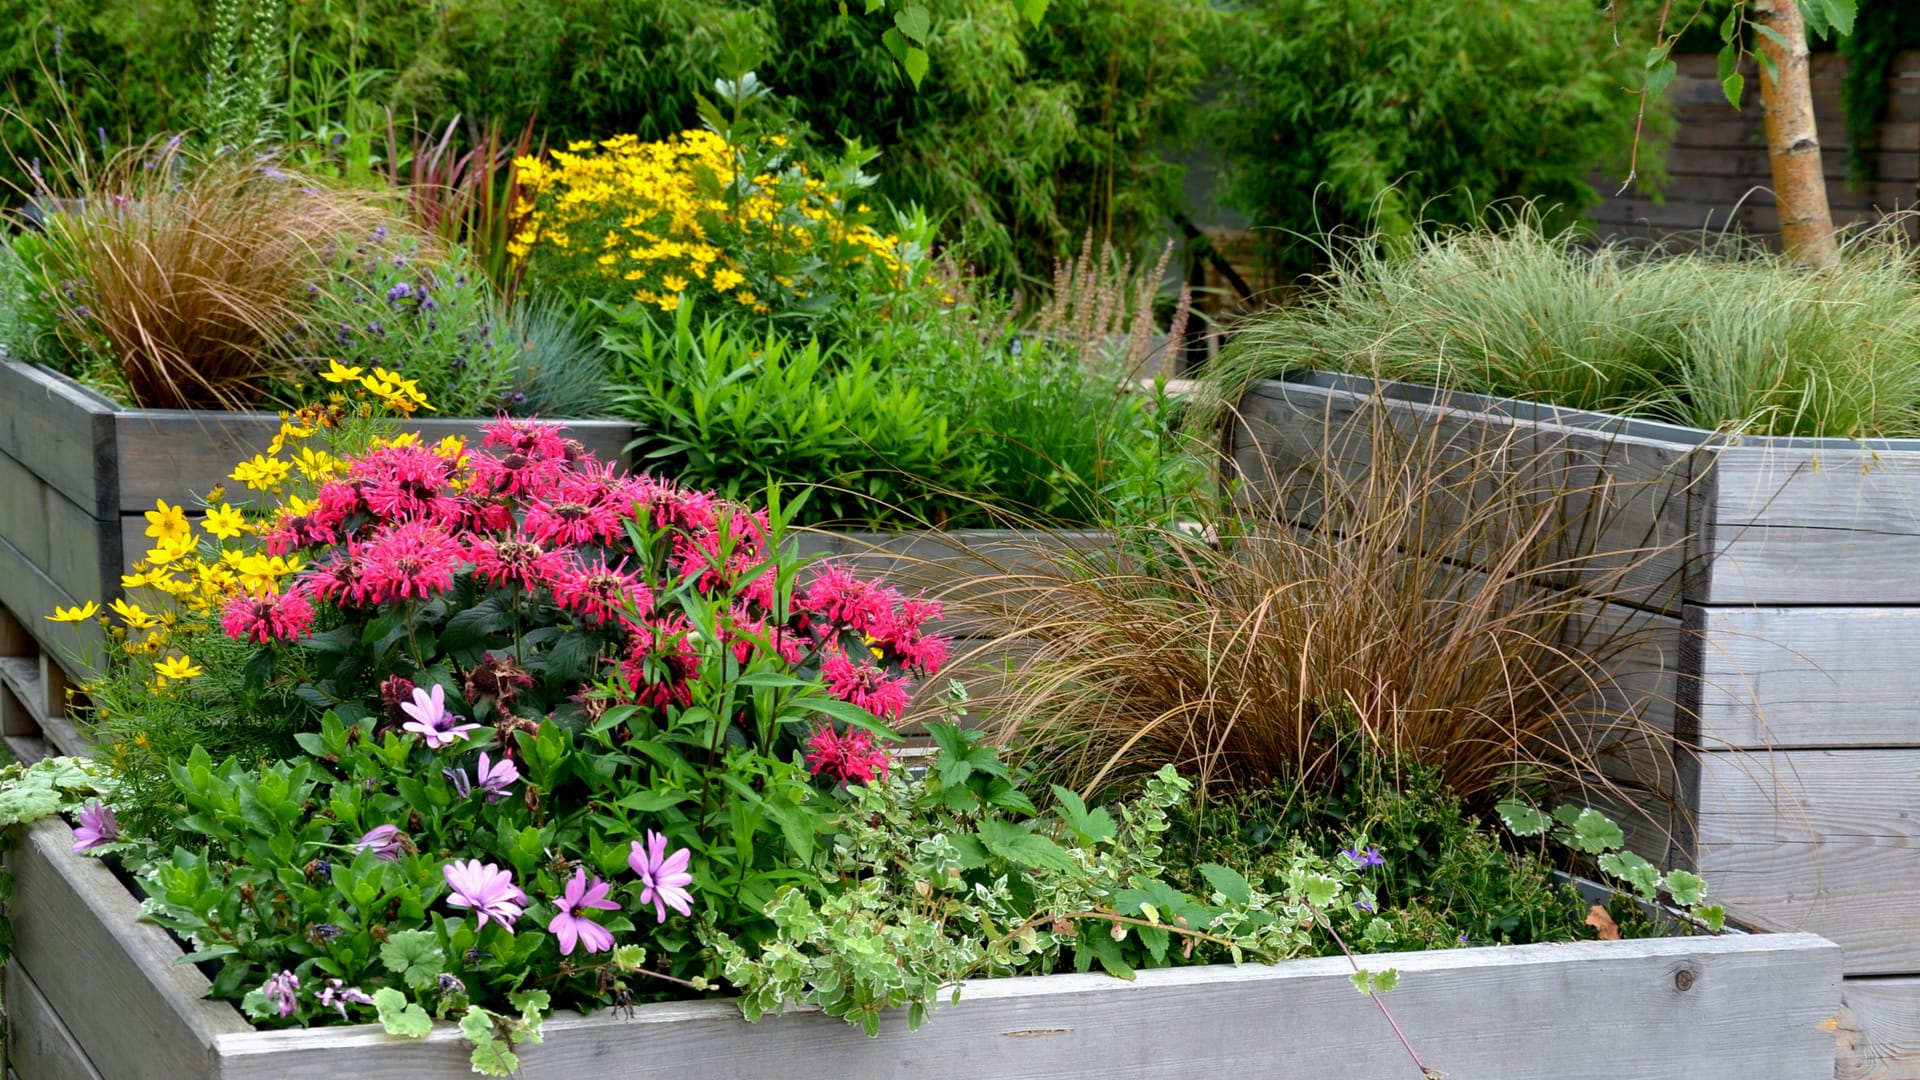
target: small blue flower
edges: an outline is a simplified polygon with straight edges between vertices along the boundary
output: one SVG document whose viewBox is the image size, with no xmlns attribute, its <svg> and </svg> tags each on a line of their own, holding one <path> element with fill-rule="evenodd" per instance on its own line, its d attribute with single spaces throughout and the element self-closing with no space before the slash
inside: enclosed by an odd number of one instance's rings
<svg viewBox="0 0 1920 1080">
<path fill-rule="evenodd" d="M 1384 865 L 1385 861 L 1377 848 L 1369 847 L 1363 854 L 1358 850 L 1357 843 L 1354 847 L 1342 850 L 1340 854 L 1347 859 L 1357 868 L 1362 869 Z"/>
<path fill-rule="evenodd" d="M 396 284 L 387 292 L 386 297 L 391 304 L 411 297 L 414 291 L 408 282 L 401 282 Z"/>
</svg>

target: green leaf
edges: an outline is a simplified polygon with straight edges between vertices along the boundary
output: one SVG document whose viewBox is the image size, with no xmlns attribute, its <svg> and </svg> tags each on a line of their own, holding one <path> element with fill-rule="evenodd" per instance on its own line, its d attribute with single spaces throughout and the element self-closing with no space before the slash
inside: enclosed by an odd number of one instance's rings
<svg viewBox="0 0 1920 1080">
<path fill-rule="evenodd" d="M 1389 968 L 1373 974 L 1372 982 L 1374 991 L 1378 993 L 1390 992 L 1397 987 L 1397 969 Z"/>
<path fill-rule="evenodd" d="M 401 977 L 414 990 L 423 990 L 434 984 L 445 969 L 445 956 L 433 933 L 417 930 L 395 932 L 380 949 L 381 960 L 388 970 Z"/>
<path fill-rule="evenodd" d="M 1074 869 L 1076 864 L 1069 853 L 1052 840 L 1029 831 L 1018 824 L 990 817 L 979 824 L 979 837 L 989 852 L 1023 868 L 1049 868 L 1066 871 Z"/>
<path fill-rule="evenodd" d="M 1059 785 L 1053 785 L 1052 789 L 1059 805 L 1060 816 L 1070 829 L 1090 845 L 1113 839 L 1117 836 L 1117 828 L 1109 812 L 1104 807 L 1090 811 L 1077 793 Z"/>
<path fill-rule="evenodd" d="M 908 40 L 918 45 L 925 46 L 928 42 L 931 21 L 926 8 L 914 2 L 895 14 L 893 23 Z"/>
<path fill-rule="evenodd" d="M 397 989 L 386 987 L 376 991 L 373 997 L 379 1019 L 389 1034 L 416 1039 L 425 1038 L 431 1031 L 431 1020 L 420 1006 L 411 1002 Z"/>
<path fill-rule="evenodd" d="M 1338 881 L 1325 875 L 1315 873 L 1306 875 L 1302 882 L 1303 893 L 1308 902 L 1316 907 L 1325 908 L 1333 904 L 1339 894 L 1340 886 Z"/>
<path fill-rule="evenodd" d="M 1661 64 L 1648 70 L 1647 77 L 1647 90 L 1651 95 L 1660 95 L 1672 81 L 1677 73 L 1677 61 L 1667 60 Z"/>
<path fill-rule="evenodd" d="M 1707 883 L 1699 875 L 1683 870 L 1674 870 L 1665 875 L 1665 885 L 1675 903 L 1683 907 L 1691 908 L 1699 904 L 1707 890 Z"/>
<path fill-rule="evenodd" d="M 1694 909 L 1692 914 L 1703 922 L 1711 932 L 1718 933 L 1724 928 L 1726 916 L 1724 908 L 1719 905 L 1706 905 Z"/>
<path fill-rule="evenodd" d="M 1740 106 L 1740 102 L 1744 89 L 1744 76 L 1736 72 L 1722 80 L 1722 86 L 1723 92 L 1732 106 L 1737 110 Z"/>
<path fill-rule="evenodd" d="M 1661 877 L 1659 870 L 1644 858 L 1630 851 L 1620 851 L 1602 855 L 1597 862 L 1601 870 L 1630 884 L 1641 897 L 1650 901 L 1656 899 Z"/>
<path fill-rule="evenodd" d="M 1364 970 L 1352 972 L 1348 977 L 1349 981 L 1356 989 L 1360 993 L 1364 995 L 1371 993 L 1371 974 Z"/>
<path fill-rule="evenodd" d="M 1719 31 L 1721 40 L 1730 45 L 1735 41 L 1738 32 L 1740 8 L 1736 7 L 1730 9 L 1721 24 Z"/>
<path fill-rule="evenodd" d="M 1857 11 L 1855 0 L 1822 0 L 1821 6 L 1824 11 L 1824 17 L 1838 35 L 1847 36 L 1853 33 Z"/>
<path fill-rule="evenodd" d="M 1207 863 L 1197 867 L 1213 889 L 1230 901 L 1239 904 L 1247 904 L 1251 902 L 1252 886 L 1240 873 L 1222 865 Z"/>
<path fill-rule="evenodd" d="M 1567 840 L 1569 845 L 1587 854 L 1598 855 L 1618 849 L 1624 845 L 1624 835 L 1619 826 L 1597 810 L 1587 808 L 1581 810 L 1574 821 Z"/>
<path fill-rule="evenodd" d="M 473 1070 L 480 1075 L 493 1076 L 510 1076 L 518 1071 L 519 1063 L 509 1044 L 494 1036 L 494 1015 L 479 1006 L 470 1006 L 461 1019 L 460 1029 L 474 1046 L 470 1059 Z"/>
<path fill-rule="evenodd" d="M 1045 16 L 1050 6 L 1050 0 L 1018 0 L 1020 13 L 1033 25 L 1038 26 Z"/>
<path fill-rule="evenodd" d="M 928 55 L 924 50 L 917 47 L 909 47 L 902 61 L 903 68 L 917 90 L 922 82 L 930 67 Z"/>
<path fill-rule="evenodd" d="M 1551 819 L 1544 813 L 1529 803 L 1518 799 L 1500 801 L 1494 809 L 1509 830 L 1517 836 L 1530 837 L 1539 835 L 1547 831 L 1551 824 Z"/>
</svg>

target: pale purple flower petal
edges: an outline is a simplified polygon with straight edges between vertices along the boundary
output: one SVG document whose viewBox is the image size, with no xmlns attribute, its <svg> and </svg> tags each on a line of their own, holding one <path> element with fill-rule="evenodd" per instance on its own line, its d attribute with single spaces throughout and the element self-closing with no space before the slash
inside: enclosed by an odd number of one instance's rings
<svg viewBox="0 0 1920 1080">
<path fill-rule="evenodd" d="M 511 785 L 521 778 L 516 764 L 512 759 L 503 757 L 497 764 L 490 764 L 489 754 L 482 752 L 478 761 L 476 786 L 486 793 L 486 800 L 490 803 L 499 801 L 506 796 Z"/>
<path fill-rule="evenodd" d="M 592 953 L 610 950 L 614 943 L 611 933 L 582 914 L 582 908 L 596 908 L 606 910 L 619 910 L 619 905 L 606 899 L 610 884 L 596 876 L 589 882 L 585 867 L 577 867 L 562 896 L 554 901 L 558 911 L 547 927 L 557 937 L 562 955 L 570 955 L 577 945 L 584 946 L 586 952 Z"/>
<path fill-rule="evenodd" d="M 277 1007 L 280 1017 L 284 1018 L 290 1016 L 296 1008 L 296 992 L 300 984 L 299 977 L 289 970 L 284 970 L 278 974 L 270 977 L 261 988 L 265 997 Z"/>
<path fill-rule="evenodd" d="M 380 860 L 390 862 L 398 862 L 408 843 L 396 825 L 384 824 L 373 828 L 363 835 L 355 845 L 355 853 L 371 848 Z"/>
<path fill-rule="evenodd" d="M 450 905 L 467 908 L 474 912 L 476 919 L 475 930 L 481 929 L 490 918 L 509 932 L 513 932 L 513 923 L 523 912 L 527 899 L 523 891 L 513 884 L 511 871 L 473 859 L 465 862 L 455 861 L 443 867 L 443 874 L 453 894 L 447 899 Z"/>
<path fill-rule="evenodd" d="M 691 915 L 691 894 L 687 887 L 693 882 L 689 869 L 691 849 L 682 848 L 669 857 L 666 853 L 667 838 L 649 829 L 645 848 L 638 839 L 630 843 L 629 865 L 643 883 L 642 904 L 653 903 L 658 921 L 664 923 L 668 907 L 682 915 Z"/>
<path fill-rule="evenodd" d="M 111 807 L 95 799 L 80 808 L 78 812 L 79 826 L 73 831 L 77 841 L 72 847 L 73 852 L 81 852 L 116 841 L 121 836 Z"/>
</svg>

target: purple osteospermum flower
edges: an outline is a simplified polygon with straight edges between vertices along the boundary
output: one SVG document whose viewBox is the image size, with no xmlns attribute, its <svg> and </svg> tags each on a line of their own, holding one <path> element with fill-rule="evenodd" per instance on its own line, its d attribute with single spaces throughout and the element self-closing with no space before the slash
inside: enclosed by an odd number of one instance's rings
<svg viewBox="0 0 1920 1080">
<path fill-rule="evenodd" d="M 1351 848 L 1342 850 L 1340 854 L 1347 859 L 1357 868 L 1362 869 L 1384 865 L 1385 860 L 1376 847 L 1368 847 L 1365 852 L 1361 853 L 1356 845 Z"/>
<path fill-rule="evenodd" d="M 511 933 L 513 929 L 512 923 L 522 914 L 527 898 L 522 890 L 513 884 L 511 871 L 473 859 L 463 863 L 458 861 L 447 864 L 443 869 L 443 874 L 454 895 L 448 898 L 449 904 L 470 909 L 476 914 L 476 931 L 491 919 Z"/>
<path fill-rule="evenodd" d="M 463 767 L 450 767 L 442 769 L 442 775 L 453 787 L 457 798 L 464 799 L 470 794 L 472 785 L 466 771 Z"/>
<path fill-rule="evenodd" d="M 282 1018 L 290 1016 L 296 1007 L 296 992 L 300 984 L 299 977 L 289 970 L 284 970 L 278 974 L 270 977 L 262 987 L 262 992 L 270 1002 L 274 1004 Z"/>
<path fill-rule="evenodd" d="M 456 742 L 467 733 L 478 729 L 481 725 L 472 723 L 458 724 L 460 718 L 446 709 L 444 688 L 436 683 L 430 689 L 417 687 L 413 691 L 411 702 L 401 703 L 401 710 L 413 719 L 402 725 L 403 730 L 421 734 L 430 750 L 437 750 Z"/>
<path fill-rule="evenodd" d="M 397 862 L 404 851 L 407 841 L 396 826 L 389 824 L 384 824 L 371 829 L 358 840 L 355 846 L 356 853 L 371 848 L 381 861 Z"/>
<path fill-rule="evenodd" d="M 488 753 L 482 752 L 478 762 L 476 778 L 476 786 L 486 794 L 486 802 L 498 802 L 507 795 L 507 789 L 521 777 L 517 765 L 509 758 L 504 757 L 496 764 L 490 764 Z"/>
<path fill-rule="evenodd" d="M 81 852 L 116 841 L 120 835 L 112 808 L 96 799 L 80 808 L 78 814 L 79 826 L 74 833 L 77 841 L 71 849 L 75 852 Z"/>
<path fill-rule="evenodd" d="M 668 906 L 682 915 L 691 914 L 691 895 L 687 887 L 693 879 L 688 869 L 691 849 L 683 848 L 668 857 L 666 853 L 667 839 L 649 829 L 645 848 L 639 840 L 631 841 L 628 863 L 643 883 L 642 904 L 652 903 L 656 909 L 658 921 L 664 923 Z"/>
<path fill-rule="evenodd" d="M 321 1007 L 336 1008 L 343 1019 L 349 1019 L 346 1006 L 350 1004 L 373 1005 L 373 999 L 360 989 L 346 986 L 340 978 L 329 978 L 326 986 L 315 996 Z"/>
<path fill-rule="evenodd" d="M 607 899 L 609 884 L 596 876 L 589 881 L 584 867 L 579 867 L 565 888 L 564 895 L 555 901 L 558 911 L 547 927 L 558 939 L 562 956 L 570 955 L 577 943 L 589 954 L 611 950 L 615 941 L 608 930 L 585 917 L 582 909 L 620 910 L 620 905 Z"/>
</svg>

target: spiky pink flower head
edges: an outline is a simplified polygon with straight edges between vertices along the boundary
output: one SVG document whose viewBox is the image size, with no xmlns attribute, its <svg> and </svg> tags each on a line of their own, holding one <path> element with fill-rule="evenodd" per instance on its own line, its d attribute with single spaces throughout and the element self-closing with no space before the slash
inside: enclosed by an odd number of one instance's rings
<svg viewBox="0 0 1920 1080">
<path fill-rule="evenodd" d="M 314 617 L 313 607 L 297 588 L 284 593 L 246 594 L 235 595 L 226 605 L 222 619 L 222 627 L 230 638 L 265 643 L 271 640 L 293 641 L 305 635 L 310 628 Z"/>
<path fill-rule="evenodd" d="M 302 576 L 303 582 L 316 598 L 342 606 L 363 603 L 366 589 L 358 564 L 348 552 L 336 550 L 320 561 L 312 565 Z"/>
<path fill-rule="evenodd" d="M 630 843 L 629 866 L 643 883 L 640 904 L 652 903 L 655 907 L 658 921 L 664 924 L 667 909 L 671 908 L 683 916 L 691 913 L 691 894 L 687 887 L 693 882 L 689 869 L 691 850 L 683 847 L 671 855 L 667 855 L 667 838 L 649 829 L 645 847 L 638 839 Z"/>
<path fill-rule="evenodd" d="M 897 598 L 894 592 L 877 582 L 859 577 L 851 568 L 832 562 L 818 564 L 814 578 L 802 594 L 799 606 L 819 614 L 829 621 L 846 625 L 861 633 L 870 633 L 876 623 L 890 613 Z"/>
<path fill-rule="evenodd" d="M 816 731 L 807 742 L 806 762 L 813 775 L 828 774 L 838 783 L 849 784 L 855 783 L 868 784 L 877 776 L 885 778 L 889 773 L 891 758 L 885 749 L 874 745 L 870 733 L 858 728 L 851 728 L 842 735 L 829 724 Z"/>
<path fill-rule="evenodd" d="M 930 676 L 937 673 L 947 658 L 948 639 L 927 633 L 926 624 L 941 619 L 943 606 L 938 602 L 915 598 L 903 598 L 873 624 L 871 634 L 897 657 L 902 668 Z"/>
<path fill-rule="evenodd" d="M 438 750 L 457 742 L 469 732 L 483 726 L 476 723 L 458 724 L 461 718 L 449 712 L 445 704 L 445 691 L 442 685 L 435 683 L 429 688 L 416 687 L 413 692 L 413 701 L 401 704 L 401 710 L 413 719 L 402 725 L 403 730 L 420 734 L 430 750 Z"/>
<path fill-rule="evenodd" d="M 824 652 L 820 673 L 832 695 L 884 718 L 896 718 L 910 702 L 909 681 L 904 678 L 893 678 L 882 669 L 864 660 L 856 664 L 839 648 L 830 648 Z"/>
<path fill-rule="evenodd" d="M 78 812 L 79 826 L 73 831 L 77 842 L 71 846 L 74 852 L 83 852 L 118 840 L 120 835 L 113 809 L 99 800 L 95 799 L 82 806 Z"/>
<path fill-rule="evenodd" d="M 511 872 L 491 863 L 483 864 L 476 858 L 465 862 L 455 861 L 443 866 L 443 875 L 452 893 L 448 900 L 449 905 L 470 909 L 476 916 L 476 932 L 491 919 L 512 934 L 513 923 L 522 913 L 528 901 L 523 891 L 514 885 Z"/>
<path fill-rule="evenodd" d="M 469 540 L 466 556 L 473 563 L 476 574 L 496 586 L 514 582 L 529 591 L 552 588 L 570 568 L 570 560 L 564 553 L 547 548 L 532 538 L 519 534 L 511 534 L 500 537 L 476 537 Z"/>
<path fill-rule="evenodd" d="M 309 529 L 331 541 L 345 535 L 349 520 L 359 517 L 354 531 L 364 529 L 371 520 L 371 512 L 365 503 L 361 483 L 335 479 L 322 484 L 315 496 L 315 507 L 309 515 Z"/>
<path fill-rule="evenodd" d="M 596 876 L 589 881 L 585 867 L 577 867 L 562 896 L 554 900 L 558 912 L 548 924 L 548 930 L 557 937 L 562 956 L 570 955 L 577 943 L 589 954 L 611 950 L 614 944 L 613 936 L 608 930 L 585 916 L 586 909 L 620 911 L 620 905 L 608 899 L 609 883 Z"/>
<path fill-rule="evenodd" d="M 415 444 L 400 444 L 374 448 L 351 462 L 349 476 L 361 484 L 362 496 L 368 509 L 385 523 L 424 519 L 445 523 L 456 514 L 459 506 L 449 488 L 452 464 L 429 448 Z"/>
<path fill-rule="evenodd" d="M 556 604 L 596 624 L 617 620 L 633 624 L 650 612 L 654 599 L 652 592 L 635 574 L 625 570 L 625 560 L 609 566 L 603 553 L 592 564 L 576 563 L 562 572 L 554 583 L 553 590 Z"/>
<path fill-rule="evenodd" d="M 660 709 L 675 705 L 683 708 L 691 705 L 691 683 L 700 670 L 700 658 L 689 637 L 690 628 L 684 618 L 677 616 L 628 629 L 631 636 L 628 651 L 620 665 L 621 674 L 633 692 L 634 703 Z"/>
<path fill-rule="evenodd" d="M 380 527 L 366 541 L 350 545 L 350 553 L 358 564 L 365 603 L 379 603 L 391 600 L 424 599 L 451 589 L 454 574 L 460 569 L 465 554 L 460 544 L 440 526 L 427 520 Z"/>
</svg>

